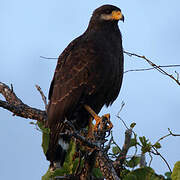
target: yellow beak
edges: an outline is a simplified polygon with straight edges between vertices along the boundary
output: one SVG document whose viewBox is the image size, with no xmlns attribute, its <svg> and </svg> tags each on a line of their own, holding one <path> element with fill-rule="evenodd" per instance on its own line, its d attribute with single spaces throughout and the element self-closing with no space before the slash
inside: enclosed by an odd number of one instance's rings
<svg viewBox="0 0 180 180">
<path fill-rule="evenodd" d="M 122 13 L 120 12 L 122 11 L 112 11 L 112 19 L 117 20 L 122 20 L 124 23 L 124 17 Z"/>
</svg>

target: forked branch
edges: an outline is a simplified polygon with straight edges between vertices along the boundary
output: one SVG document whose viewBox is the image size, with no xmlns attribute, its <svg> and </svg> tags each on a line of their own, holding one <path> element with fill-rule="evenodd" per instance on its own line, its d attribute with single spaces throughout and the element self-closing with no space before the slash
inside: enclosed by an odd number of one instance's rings
<svg viewBox="0 0 180 180">
<path fill-rule="evenodd" d="M 153 67 L 151 68 L 146 69 L 134 70 L 130 70 L 125 72 L 134 71 L 139 71 L 148 70 L 155 69 L 164 75 L 168 76 L 169 77 L 175 81 L 178 85 L 180 85 L 179 76 L 179 75 L 175 70 L 175 72 L 177 75 L 177 77 L 175 77 L 171 74 L 167 73 L 166 71 L 161 68 L 164 66 L 161 66 L 157 65 L 150 60 L 144 56 L 129 52 L 125 51 L 123 52 L 129 56 L 133 56 L 143 59 L 151 66 Z M 180 65 L 167 65 L 164 67 L 174 67 L 172 66 L 176 67 L 179 67 Z"/>
<path fill-rule="evenodd" d="M 47 118 L 47 116 L 46 112 L 35 108 L 33 108 L 23 103 L 16 95 L 13 91 L 13 88 L 10 88 L 5 84 L 0 82 L 0 94 L 2 94 L 6 100 L 7 101 L 4 101 L 0 100 L 0 107 L 4 108 L 4 109 L 8 110 L 13 113 L 13 116 L 19 116 L 24 118 L 36 120 L 40 122 L 44 122 Z M 12 85 L 10 86 L 12 87 Z"/>
</svg>

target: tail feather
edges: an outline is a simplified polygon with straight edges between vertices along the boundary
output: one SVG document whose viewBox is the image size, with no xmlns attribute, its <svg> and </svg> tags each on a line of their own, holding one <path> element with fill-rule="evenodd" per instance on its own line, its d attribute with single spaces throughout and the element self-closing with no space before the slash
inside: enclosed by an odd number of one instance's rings
<svg viewBox="0 0 180 180">
<path fill-rule="evenodd" d="M 60 167 L 62 167 L 65 160 L 66 154 L 69 147 L 70 139 L 70 138 L 65 135 L 61 136 L 59 136 L 60 132 L 65 132 L 67 130 L 65 126 L 61 124 L 61 128 L 60 129 L 57 125 L 56 128 L 58 128 L 58 130 L 56 129 L 51 130 L 50 136 L 49 145 L 46 155 L 47 160 L 50 161 L 50 165 L 51 167 L 55 167 L 59 164 Z"/>
<path fill-rule="evenodd" d="M 57 144 L 53 146 L 50 144 L 48 149 L 46 155 L 47 160 L 49 160 L 51 164 L 52 167 L 57 166 L 57 164 L 59 164 L 58 166 L 60 165 L 59 169 L 60 168 L 62 167 L 65 160 L 66 154 L 69 147 L 69 141 L 65 140 L 62 136 L 58 141 L 58 144 Z"/>
</svg>

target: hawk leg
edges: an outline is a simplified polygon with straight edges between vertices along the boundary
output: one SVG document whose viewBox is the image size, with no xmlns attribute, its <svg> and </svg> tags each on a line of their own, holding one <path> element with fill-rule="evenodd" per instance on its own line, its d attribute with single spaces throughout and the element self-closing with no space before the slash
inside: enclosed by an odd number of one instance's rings
<svg viewBox="0 0 180 180">
<path fill-rule="evenodd" d="M 94 139 L 93 130 L 94 126 L 92 122 L 93 122 L 93 117 L 91 117 L 89 121 L 88 128 L 88 133 L 87 137 L 90 139 Z"/>
<path fill-rule="evenodd" d="M 87 133 L 89 134 L 88 135 L 92 134 L 90 135 L 93 135 L 95 130 L 97 133 L 98 129 L 102 130 L 104 124 L 103 123 L 103 119 L 106 118 L 107 120 L 108 125 L 107 128 L 110 129 L 114 126 L 113 125 L 110 120 L 110 114 L 106 114 L 101 117 L 96 114 L 88 105 L 86 105 L 84 106 L 87 111 L 89 112 L 96 122 L 94 126 L 93 128 L 92 125 L 93 127 L 92 120 L 91 118 L 89 125 L 89 131 L 92 131 Z"/>
</svg>

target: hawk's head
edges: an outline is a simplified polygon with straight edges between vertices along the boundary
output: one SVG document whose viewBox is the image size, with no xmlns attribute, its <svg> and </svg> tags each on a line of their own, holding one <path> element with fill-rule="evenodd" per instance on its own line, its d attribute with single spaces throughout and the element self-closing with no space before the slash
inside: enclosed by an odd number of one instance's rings
<svg viewBox="0 0 180 180">
<path fill-rule="evenodd" d="M 121 9 L 118 8 L 118 7 L 111 5 L 104 5 L 96 9 L 93 13 L 92 18 L 95 19 L 97 20 L 95 21 L 117 21 L 122 20 L 124 23 L 124 17 L 122 13 L 121 14 Z"/>
</svg>

